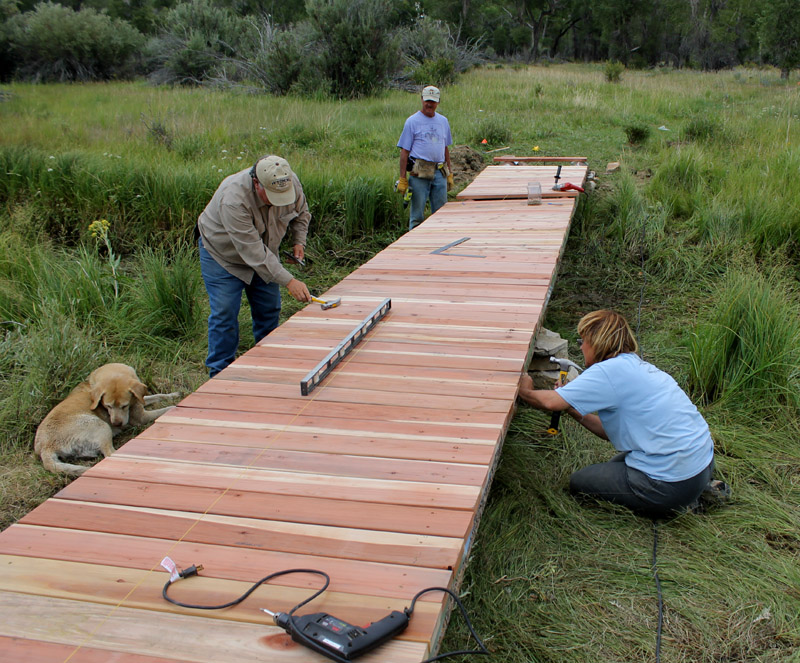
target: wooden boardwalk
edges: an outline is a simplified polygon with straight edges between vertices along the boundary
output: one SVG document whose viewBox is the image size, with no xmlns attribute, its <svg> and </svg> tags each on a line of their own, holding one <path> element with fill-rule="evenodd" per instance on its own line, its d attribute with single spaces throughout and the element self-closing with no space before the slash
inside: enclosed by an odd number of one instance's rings
<svg viewBox="0 0 800 663">
<path fill-rule="evenodd" d="M 326 612 L 361 626 L 407 606 L 419 590 L 436 585 L 457 588 L 514 407 L 519 376 L 528 361 L 532 340 L 547 301 L 575 207 L 575 198 L 564 197 L 533 206 L 517 200 L 451 202 L 326 293 L 343 298 L 341 306 L 323 312 L 317 304 L 307 306 L 165 416 L 0 535 L 0 661 L 148 663 L 188 661 L 206 663 L 318 663 L 327 659 L 292 642 L 259 608 L 286 611 L 320 586 L 320 578 L 309 574 L 282 576 L 234 608 L 209 612 L 179 608 L 162 600 L 161 589 L 168 576 L 158 564 L 168 555 L 181 567 L 203 563 L 202 575 L 174 584 L 170 593 L 184 602 L 214 604 L 232 600 L 266 574 L 289 568 L 317 568 L 331 575 L 330 590 L 298 613 Z M 437 649 L 446 621 L 448 603 L 441 593 L 427 593 L 419 600 L 407 631 L 362 659 L 365 663 L 418 663 Z M 311 395 L 301 397 L 299 381 L 386 297 L 391 298 L 391 311 Z M 478 176 L 497 183 L 496 166 Z M 464 237 L 470 238 L 448 249 L 431 253 Z M 568 176 L 581 183 L 586 169 Z"/>
</svg>

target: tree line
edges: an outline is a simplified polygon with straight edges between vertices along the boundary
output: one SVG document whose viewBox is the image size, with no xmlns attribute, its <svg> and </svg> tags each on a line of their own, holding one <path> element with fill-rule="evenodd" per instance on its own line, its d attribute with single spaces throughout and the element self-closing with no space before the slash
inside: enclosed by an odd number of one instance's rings
<svg viewBox="0 0 800 663">
<path fill-rule="evenodd" d="M 106 80 L 147 76 L 156 83 L 250 86 L 277 94 L 327 94 L 339 97 L 364 96 L 391 84 L 450 83 L 460 71 L 485 61 L 609 61 L 629 67 L 686 67 L 713 71 L 745 64 L 778 66 L 784 79 L 800 64 L 800 1 L 794 0 L 613 0 L 437 0 L 270 0 L 65 0 L 60 3 L 29 0 L 0 0 L 0 80 Z"/>
</svg>

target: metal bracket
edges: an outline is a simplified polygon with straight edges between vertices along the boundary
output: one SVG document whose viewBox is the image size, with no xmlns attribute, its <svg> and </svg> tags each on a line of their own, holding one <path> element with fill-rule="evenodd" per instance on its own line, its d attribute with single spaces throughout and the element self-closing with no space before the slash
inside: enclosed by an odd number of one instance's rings
<svg viewBox="0 0 800 663">
<path fill-rule="evenodd" d="M 315 368 L 310 371 L 300 383 L 302 396 L 307 396 L 334 368 L 346 355 L 350 353 L 361 340 L 388 312 L 391 308 L 391 299 L 387 298 L 321 361 Z"/>
<path fill-rule="evenodd" d="M 471 239 L 470 237 L 464 237 L 460 239 L 438 248 L 430 252 L 432 254 L 442 254 L 448 249 L 458 245 Z M 444 255 L 464 257 L 484 258 L 487 256 L 481 255 L 461 254 L 453 253 L 449 253 Z"/>
</svg>

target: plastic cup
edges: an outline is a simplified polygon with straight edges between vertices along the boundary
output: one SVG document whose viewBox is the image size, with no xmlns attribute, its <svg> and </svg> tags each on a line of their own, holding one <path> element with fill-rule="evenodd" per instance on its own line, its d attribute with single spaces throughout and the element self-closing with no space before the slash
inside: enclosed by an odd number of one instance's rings
<svg viewBox="0 0 800 663">
<path fill-rule="evenodd" d="M 527 201 L 528 205 L 540 205 L 542 201 L 541 188 L 540 183 L 536 182 L 529 182 L 527 185 Z"/>
</svg>

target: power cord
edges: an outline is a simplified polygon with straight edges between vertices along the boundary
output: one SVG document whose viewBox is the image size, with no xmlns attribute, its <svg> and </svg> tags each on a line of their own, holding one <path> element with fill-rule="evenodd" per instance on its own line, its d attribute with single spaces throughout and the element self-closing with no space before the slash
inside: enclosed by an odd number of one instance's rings
<svg viewBox="0 0 800 663">
<path fill-rule="evenodd" d="M 658 601 L 658 621 L 656 643 L 656 648 L 655 659 L 656 663 L 660 663 L 660 656 L 663 622 L 663 600 L 660 579 L 658 574 L 657 559 L 658 529 L 658 520 L 652 519 L 653 533 L 653 541 L 652 568 L 653 576 L 656 584 Z"/>
<path fill-rule="evenodd" d="M 652 519 L 653 535 L 652 571 L 657 590 L 658 618 L 656 640 L 655 663 L 660 663 L 664 608 L 662 591 L 657 564 L 658 528 L 658 519 Z M 643 359 L 643 350 L 639 338 L 641 322 L 641 315 L 647 281 L 647 276 L 645 266 L 646 222 L 647 217 L 643 213 L 641 225 L 640 260 L 640 273 L 642 277 L 642 281 L 637 309 L 636 339 L 639 346 L 639 354 Z"/>
<path fill-rule="evenodd" d="M 432 587 L 421 590 L 412 599 L 410 606 L 401 612 L 396 611 L 365 628 L 356 627 L 325 613 L 317 613 L 300 617 L 293 616 L 296 611 L 319 596 L 328 588 L 330 581 L 328 574 L 320 570 L 303 568 L 278 571 L 261 578 L 239 597 L 226 603 L 215 605 L 192 604 L 179 601 L 167 595 L 169 587 L 179 580 L 195 576 L 203 569 L 203 565 L 194 565 L 173 573 L 162 589 L 162 595 L 165 600 L 177 606 L 191 609 L 212 610 L 222 609 L 238 605 L 251 595 L 258 587 L 274 578 L 295 573 L 310 573 L 324 578 L 324 585 L 310 596 L 285 613 L 275 613 L 262 609 L 273 617 L 274 621 L 291 635 L 292 639 L 330 658 L 338 663 L 346 663 L 387 641 L 405 629 L 413 613 L 417 600 L 426 593 L 436 591 L 447 593 L 457 605 L 472 636 L 479 646 L 477 650 L 457 650 L 430 657 L 420 663 L 431 663 L 451 656 L 472 654 L 486 655 L 490 653 L 474 630 L 465 608 L 457 595 L 449 589 L 441 587 Z"/>
<path fill-rule="evenodd" d="M 480 649 L 474 650 L 457 650 L 438 655 L 424 660 L 422 663 L 430 663 L 450 656 L 475 654 L 476 655 L 489 655 L 490 653 L 485 646 L 475 631 L 472 625 L 465 608 L 457 595 L 449 589 L 441 587 L 432 587 L 421 590 L 413 598 L 410 607 L 403 611 L 410 617 L 413 612 L 415 604 L 418 598 L 427 592 L 436 591 L 440 591 L 449 594 L 458 607 L 462 615 L 472 637 L 479 645 Z"/>
</svg>

